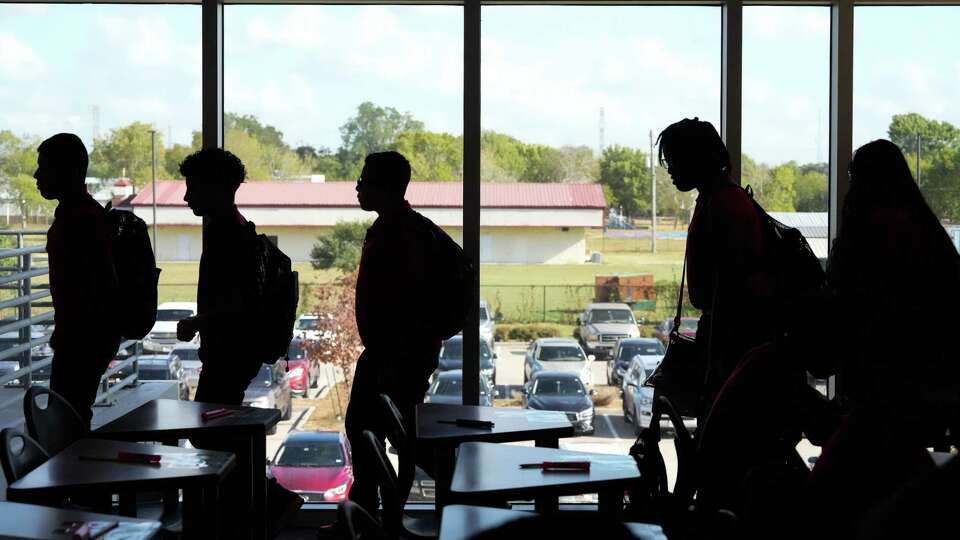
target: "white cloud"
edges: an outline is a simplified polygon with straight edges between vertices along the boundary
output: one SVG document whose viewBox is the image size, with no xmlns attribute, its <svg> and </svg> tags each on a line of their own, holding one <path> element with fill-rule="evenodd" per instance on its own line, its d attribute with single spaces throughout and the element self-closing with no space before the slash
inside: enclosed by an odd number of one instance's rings
<svg viewBox="0 0 960 540">
<path fill-rule="evenodd" d="M 197 28 L 196 39 L 185 41 L 178 37 L 167 19 L 144 16 L 100 15 L 97 19 L 97 25 L 111 50 L 122 51 L 130 65 L 137 67 L 153 68 L 155 67 L 176 68 L 184 73 L 199 77 L 201 66 L 201 49 L 199 37 L 199 19 Z"/>
<path fill-rule="evenodd" d="M 816 6 L 748 6 L 743 9 L 743 28 L 746 35 L 745 39 L 756 37 L 764 39 L 820 39 L 829 36 L 830 24 L 830 13 L 829 8 Z"/>
<path fill-rule="evenodd" d="M 28 45 L 10 33 L 0 33 L 0 79 L 9 81 L 24 82 L 39 79 L 47 72 L 47 63 Z"/>
</svg>

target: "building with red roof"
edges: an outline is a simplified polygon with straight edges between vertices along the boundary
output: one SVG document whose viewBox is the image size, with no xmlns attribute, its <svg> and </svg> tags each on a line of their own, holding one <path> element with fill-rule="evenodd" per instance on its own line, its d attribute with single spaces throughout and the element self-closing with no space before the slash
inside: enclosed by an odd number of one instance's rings
<svg viewBox="0 0 960 540">
<path fill-rule="evenodd" d="M 596 184 L 514 183 L 486 183 L 481 185 L 481 262 L 510 263 L 581 263 L 586 257 L 585 229 L 602 227 L 606 203 L 601 186 Z M 361 210 L 357 201 L 354 182 L 319 183 L 295 181 L 244 182 L 237 193 L 237 203 L 243 214 L 257 225 L 259 232 L 276 237 L 279 247 L 295 261 L 309 261 L 311 249 L 318 235 L 329 232 L 336 223 L 373 220 L 377 215 Z M 197 261 L 201 252 L 201 219 L 193 215 L 183 200 L 186 184 L 181 181 L 158 181 L 156 196 L 158 235 L 157 255 L 160 261 Z M 450 182 L 411 182 L 406 197 L 413 207 L 442 227 L 457 241 L 462 240 L 462 185 Z M 128 203 L 137 215 L 152 225 L 154 192 L 148 185 Z"/>
</svg>

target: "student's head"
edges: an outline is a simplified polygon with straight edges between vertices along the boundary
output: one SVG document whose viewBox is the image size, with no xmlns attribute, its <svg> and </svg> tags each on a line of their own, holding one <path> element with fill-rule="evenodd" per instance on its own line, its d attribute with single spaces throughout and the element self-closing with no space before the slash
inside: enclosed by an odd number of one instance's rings
<svg viewBox="0 0 960 540">
<path fill-rule="evenodd" d="M 186 192 L 183 198 L 195 215 L 200 216 L 217 214 L 231 208 L 234 204 L 236 191 L 245 179 L 246 171 L 241 161 L 231 152 L 218 148 L 210 148 L 201 150 L 185 158 L 179 168 L 186 181 Z"/>
<path fill-rule="evenodd" d="M 905 197 L 912 199 L 919 197 L 920 193 L 906 159 L 898 146 L 889 140 L 879 139 L 865 144 L 856 151 L 849 166 L 850 182 L 850 190 L 865 194 L 871 199 L 887 202 L 895 202 Z"/>
<path fill-rule="evenodd" d="M 37 182 L 37 188 L 41 195 L 48 200 L 60 199 L 67 196 L 86 193 L 85 179 L 88 165 L 88 156 L 86 148 L 78 136 L 67 133 L 60 133 L 49 138 L 42 142 L 38 148 L 38 166 L 34 176 Z"/>
<path fill-rule="evenodd" d="M 669 126 L 661 132 L 658 138 L 660 164 L 666 168 L 678 190 L 685 192 L 701 188 L 708 183 L 729 175 L 731 164 L 730 156 L 719 134 L 711 123 L 694 118 L 684 119 Z"/>
<path fill-rule="evenodd" d="M 395 206 L 404 200 L 406 190 L 410 180 L 411 170 L 408 160 L 398 152 L 390 151 L 370 154 L 366 157 L 364 166 L 356 187 L 358 200 L 362 209 L 368 211 L 376 211 Z"/>
</svg>

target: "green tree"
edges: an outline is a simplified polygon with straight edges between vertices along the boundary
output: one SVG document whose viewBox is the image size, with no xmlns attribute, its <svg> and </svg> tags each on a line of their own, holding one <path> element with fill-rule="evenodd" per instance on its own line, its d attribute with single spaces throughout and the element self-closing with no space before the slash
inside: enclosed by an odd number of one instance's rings
<svg viewBox="0 0 960 540">
<path fill-rule="evenodd" d="M 935 214 L 942 219 L 953 221 L 960 221 L 960 186 L 957 181 L 960 176 L 960 148 L 943 148 L 931 156 L 929 160 L 924 160 L 923 171 L 920 187 L 924 197 Z"/>
<path fill-rule="evenodd" d="M 494 182 L 515 182 L 522 177 L 527 167 L 523 152 L 524 143 L 510 136 L 487 130 L 481 133 L 481 177 L 483 181 Z"/>
<path fill-rule="evenodd" d="M 949 123 L 930 119 L 916 113 L 893 115 L 888 130 L 888 135 L 891 141 L 898 145 L 905 154 L 916 154 L 917 140 L 917 135 L 920 134 L 920 147 L 922 154 L 929 154 L 946 147 L 954 148 L 960 144 L 960 129 Z"/>
<path fill-rule="evenodd" d="M 617 145 L 613 145 L 604 149 L 600 162 L 600 171 L 599 182 L 606 188 L 604 193 L 608 195 L 608 204 L 613 207 L 620 207 L 626 216 L 634 217 L 641 214 L 649 213 L 650 209 L 651 183 L 647 163 L 646 154 L 641 150 Z"/>
<path fill-rule="evenodd" d="M 370 102 L 363 102 L 358 107 L 356 115 L 350 118 L 340 127 L 341 139 L 341 147 L 337 153 L 346 178 L 357 178 L 362 168 L 365 157 L 370 153 L 390 149 L 401 132 L 408 131 L 420 131 L 424 129 L 423 123 L 415 119 L 409 112 L 402 113 L 391 107 L 380 107 Z"/>
<path fill-rule="evenodd" d="M 423 181 L 462 181 L 463 138 L 449 134 L 424 131 L 404 131 L 398 134 L 392 148 L 407 157 L 411 165 L 412 179 Z"/>
<path fill-rule="evenodd" d="M 559 149 L 561 156 L 561 164 L 562 174 L 559 180 L 566 183 L 591 183 L 596 182 L 599 177 L 599 163 L 593 154 L 593 150 L 587 146 L 564 146 Z"/>
<path fill-rule="evenodd" d="M 257 139 L 244 131 L 237 129 L 231 129 L 224 132 L 224 147 L 239 158 L 244 165 L 249 180 L 266 180 L 272 178 L 272 172 L 264 162 L 263 156 L 264 152 L 263 147 Z"/>
<path fill-rule="evenodd" d="M 331 232 L 319 236 L 311 251 L 311 263 L 314 269 L 324 269 L 335 268 L 347 273 L 355 272 L 359 264 L 363 241 L 365 237 L 367 228 L 371 226 L 372 222 L 365 222 L 340 222 L 336 224 Z"/>
<path fill-rule="evenodd" d="M 187 156 L 199 150 L 200 146 L 190 146 L 179 144 L 175 144 L 171 147 L 165 150 L 164 165 L 165 170 L 176 178 L 180 178 L 179 170 L 179 166 Z"/>
<path fill-rule="evenodd" d="M 96 139 L 90 156 L 91 168 L 95 176 L 103 178 L 129 177 L 136 188 L 141 187 L 151 181 L 152 170 L 151 131 L 155 129 L 150 123 L 134 122 L 126 126 L 111 130 L 106 137 Z M 165 152 L 161 134 L 158 130 L 156 137 L 157 179 L 170 177 L 165 168 Z"/>
<path fill-rule="evenodd" d="M 223 124 L 224 132 L 231 130 L 238 130 L 243 132 L 255 139 L 261 144 L 265 146 L 289 149 L 283 140 L 283 133 L 273 126 L 263 124 L 253 115 L 242 115 L 235 113 L 228 112 L 224 114 L 224 120 Z"/>
<path fill-rule="evenodd" d="M 34 214 L 38 210 L 43 214 L 49 214 L 55 205 L 55 201 L 48 201 L 42 197 L 36 187 L 36 182 L 32 175 L 37 165 L 37 147 L 40 141 L 33 138 L 20 138 L 8 130 L 0 131 L 0 183 L 16 202 L 22 219 Z"/>
<path fill-rule="evenodd" d="M 563 155 L 557 148 L 540 144 L 527 144 L 521 147 L 521 155 L 525 164 L 520 180 L 526 182 L 546 183 L 562 181 L 564 172 L 563 161 Z"/>
<path fill-rule="evenodd" d="M 797 212 L 827 212 L 828 190 L 827 175 L 818 170 L 800 166 L 799 175 L 795 180 L 795 198 L 794 206 Z"/>
<path fill-rule="evenodd" d="M 308 166 L 311 174 L 320 174 L 324 175 L 329 179 L 337 179 L 341 178 L 341 166 L 336 156 L 329 148 L 325 147 L 314 148 L 314 147 L 307 145 L 296 147 L 295 151 L 302 162 Z"/>
<path fill-rule="evenodd" d="M 769 181 L 761 184 L 759 193 L 755 191 L 756 200 L 768 211 L 795 212 L 794 202 L 796 198 L 796 184 L 800 174 L 799 168 L 795 162 L 791 161 L 784 164 L 779 165 L 771 169 Z"/>
</svg>

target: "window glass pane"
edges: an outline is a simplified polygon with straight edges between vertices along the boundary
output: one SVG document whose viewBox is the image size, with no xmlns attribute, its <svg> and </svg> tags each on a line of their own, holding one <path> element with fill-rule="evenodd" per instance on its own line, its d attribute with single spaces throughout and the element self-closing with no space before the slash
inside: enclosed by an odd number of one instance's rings
<svg viewBox="0 0 960 540">
<path fill-rule="evenodd" d="M 321 399 L 309 388 L 293 401 L 293 411 L 312 410 L 299 429 L 342 432 L 354 364 L 360 345 L 354 322 L 354 275 L 366 229 L 377 215 L 360 210 L 354 187 L 367 153 L 396 149 L 410 160 L 413 178 L 406 196 L 413 207 L 445 229 L 458 242 L 462 237 L 463 9 L 455 6 L 227 6 L 225 10 L 225 148 L 238 155 L 246 166 L 249 183 L 238 196 L 242 213 L 257 224 L 259 232 L 275 236 L 301 275 L 301 313 L 318 317 L 298 324 L 297 336 L 306 339 L 311 378 L 320 378 L 319 388 L 328 387 Z M 409 501 L 433 500 L 433 485 L 419 473 Z M 459 380 L 442 386 L 443 397 L 459 399 Z M 283 427 L 268 441 L 268 452 L 273 452 L 287 434 Z M 402 320 L 406 306 L 383 306 Z M 259 191 L 245 199 L 244 190 Z"/>
<path fill-rule="evenodd" d="M 662 168 L 657 167 L 657 253 L 651 253 L 652 178 L 649 159 L 651 142 L 666 126 L 685 117 L 698 117 L 719 127 L 720 81 L 720 9 L 713 7 L 492 6 L 483 8 L 482 55 L 481 229 L 480 233 L 481 295 L 497 322 L 495 331 L 497 406 L 560 409 L 582 428 L 581 436 L 560 440 L 561 448 L 626 455 L 635 436 L 634 414 L 651 406 L 646 396 L 622 401 L 622 373 L 605 358 L 621 339 L 643 337 L 654 348 L 656 326 L 674 307 L 693 196 L 679 194 Z M 543 400 L 529 384 L 535 371 L 566 378 L 564 384 L 580 381 L 586 393 L 564 391 Z M 536 349 L 528 345 L 542 335 L 564 339 Z M 630 305 L 599 307 L 597 312 L 584 312 L 591 302 L 600 300 Z M 672 475 L 675 464 L 671 440 L 662 446 Z M 596 500 L 592 494 L 569 501 Z M 547 387 L 567 389 L 555 380 Z M 661 353 L 646 357 L 653 364 Z M 589 327 L 591 335 L 575 333 Z"/>
<path fill-rule="evenodd" d="M 56 205 L 39 197 L 32 175 L 36 167 L 36 146 L 44 139 L 58 132 L 73 132 L 81 138 L 90 154 L 87 188 L 102 205 L 132 206 L 138 215 L 152 224 L 150 186 L 152 178 L 151 130 L 156 134 L 156 179 L 161 182 L 179 177 L 178 162 L 201 143 L 201 10 L 199 5 L 136 5 L 0 4 L 0 177 L 7 181 L 0 226 L 46 229 Z M 185 265 L 172 263 L 180 252 L 196 261 L 200 254 L 200 236 L 164 225 L 157 239 L 157 256 L 161 269 L 159 301 L 195 300 L 197 275 L 196 262 Z"/>
<path fill-rule="evenodd" d="M 855 12 L 854 81 L 854 149 L 872 140 L 883 138 L 895 142 L 904 153 L 923 194 L 932 209 L 941 219 L 956 244 L 960 238 L 960 232 L 955 225 L 960 219 L 960 162 L 960 110 L 956 105 L 956 97 L 960 92 L 960 38 L 954 30 L 960 22 L 960 9 L 952 7 L 912 6 L 908 7 L 857 7 Z"/>
</svg>

